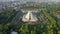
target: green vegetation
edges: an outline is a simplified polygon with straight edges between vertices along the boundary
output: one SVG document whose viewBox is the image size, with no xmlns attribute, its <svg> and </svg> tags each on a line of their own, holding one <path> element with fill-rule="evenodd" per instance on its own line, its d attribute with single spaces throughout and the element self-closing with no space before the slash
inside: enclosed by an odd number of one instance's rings
<svg viewBox="0 0 60 34">
<path fill-rule="evenodd" d="M 58 11 L 60 11 L 60 5 L 59 4 L 56 5 L 56 4 L 51 4 L 50 6 L 49 4 L 42 4 L 42 6 L 39 7 L 33 7 L 33 6 L 26 7 L 24 6 L 24 7 L 22 7 L 22 9 L 29 8 L 31 9 L 31 8 L 34 9 L 35 8 L 35 9 L 38 9 L 39 12 L 37 14 L 38 16 L 37 16 L 40 22 L 39 24 L 27 24 L 20 21 L 20 18 L 23 14 L 22 11 L 20 10 L 17 11 L 12 8 L 6 8 L 5 12 L 0 13 L 0 34 L 10 34 L 11 33 L 11 31 L 15 31 L 18 32 L 19 34 L 60 34 L 60 18 L 57 17 L 60 15 L 58 12 Z M 40 8 L 40 7 L 42 7 Z M 43 7 L 42 6 L 43 6 Z M 22 24 L 23 23 L 23 24 Z"/>
</svg>

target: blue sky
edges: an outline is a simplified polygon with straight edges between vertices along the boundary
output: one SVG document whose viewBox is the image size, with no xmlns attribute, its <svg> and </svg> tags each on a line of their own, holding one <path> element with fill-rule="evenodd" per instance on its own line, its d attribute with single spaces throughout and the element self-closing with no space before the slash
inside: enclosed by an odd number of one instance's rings
<svg viewBox="0 0 60 34">
<path fill-rule="evenodd" d="M 43 2 L 43 1 L 47 2 L 50 1 L 48 2 L 52 1 L 56 2 L 60 2 L 60 0 L 0 0 L 1 1 L 5 2 L 3 1 L 7 2 L 5 1 L 24 1 L 22 2 L 27 1 L 32 1 L 39 2 Z"/>
</svg>

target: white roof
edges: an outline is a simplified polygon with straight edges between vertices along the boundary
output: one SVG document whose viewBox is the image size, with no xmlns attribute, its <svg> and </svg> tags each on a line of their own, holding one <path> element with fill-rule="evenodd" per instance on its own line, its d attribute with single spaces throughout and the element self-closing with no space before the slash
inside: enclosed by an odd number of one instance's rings
<svg viewBox="0 0 60 34">
<path fill-rule="evenodd" d="M 25 15 L 24 16 L 25 19 L 28 20 L 29 20 L 30 17 L 32 21 L 34 21 L 39 20 L 30 12 L 32 11 L 27 11 L 29 12 Z"/>
<path fill-rule="evenodd" d="M 18 34 L 18 33 L 13 31 L 13 32 L 10 33 L 12 34 Z"/>
</svg>

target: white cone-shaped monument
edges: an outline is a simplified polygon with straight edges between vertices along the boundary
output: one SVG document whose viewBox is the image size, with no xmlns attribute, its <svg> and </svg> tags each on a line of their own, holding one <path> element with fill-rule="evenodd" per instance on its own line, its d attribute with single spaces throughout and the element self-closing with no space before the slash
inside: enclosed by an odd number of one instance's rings
<svg viewBox="0 0 60 34">
<path fill-rule="evenodd" d="M 31 11 L 27 11 L 29 12 L 25 15 L 23 15 L 22 21 L 25 22 L 36 22 L 38 19 L 37 20 L 36 16 L 33 15 Z"/>
</svg>

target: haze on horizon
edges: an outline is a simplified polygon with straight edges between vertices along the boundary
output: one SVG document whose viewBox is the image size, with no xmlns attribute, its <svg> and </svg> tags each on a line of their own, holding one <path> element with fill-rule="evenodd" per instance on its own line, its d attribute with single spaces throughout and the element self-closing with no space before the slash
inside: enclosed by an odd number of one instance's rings
<svg viewBox="0 0 60 34">
<path fill-rule="evenodd" d="M 4 2 L 15 1 L 25 2 L 29 1 L 27 2 L 60 2 L 60 0 L 0 0 L 0 2 Z"/>
</svg>

